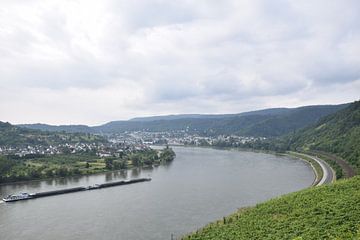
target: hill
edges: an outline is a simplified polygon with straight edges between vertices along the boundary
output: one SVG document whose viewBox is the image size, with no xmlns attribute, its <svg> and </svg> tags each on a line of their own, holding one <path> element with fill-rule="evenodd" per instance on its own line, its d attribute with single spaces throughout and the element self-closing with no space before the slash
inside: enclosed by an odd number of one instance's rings
<svg viewBox="0 0 360 240">
<path fill-rule="evenodd" d="M 45 124 L 38 123 L 34 124 L 22 124 L 16 125 L 20 127 L 33 129 L 45 131 L 60 132 L 65 131 L 63 132 L 74 133 L 80 132 L 85 133 L 97 133 L 91 127 L 84 125 L 51 125 Z"/>
<path fill-rule="evenodd" d="M 190 235 L 182 238 L 183 240 L 222 239 L 232 240 L 249 239 L 312 239 L 316 240 L 321 239 L 360 239 L 360 177 L 355 177 L 348 180 L 342 180 L 330 185 L 306 189 L 301 191 L 273 199 L 264 203 L 258 204 L 254 208 L 242 209 L 232 215 L 224 218 L 218 222 L 212 223 L 200 230 Z"/>
<path fill-rule="evenodd" d="M 335 154 L 343 158 L 358 169 L 360 169 L 360 101 L 356 101 L 348 106 L 348 107 L 321 119 L 316 125 L 306 128 L 298 132 L 293 136 L 291 136 L 291 148 L 301 150 L 318 150 Z"/>
<path fill-rule="evenodd" d="M 43 131 L 24 128 L 13 125 L 9 123 L 0 122 L 0 146 L 16 146 L 39 145 L 53 145 L 65 143 L 82 143 L 103 142 L 107 141 L 102 137 L 90 134 L 78 133 L 52 132 Z"/>
<path fill-rule="evenodd" d="M 189 133 L 194 133 L 202 135 L 207 135 L 236 134 L 246 136 L 259 136 L 270 137 L 279 136 L 297 130 L 306 126 L 317 122 L 321 117 L 326 116 L 339 110 L 347 106 L 345 103 L 340 105 L 331 105 L 311 106 L 289 109 L 280 108 L 274 109 L 268 109 L 238 114 L 222 115 L 199 115 L 194 118 L 186 117 L 186 115 L 181 115 L 177 118 L 167 119 L 170 117 L 157 117 L 158 120 L 135 121 L 135 119 L 131 121 L 115 121 L 93 128 L 99 131 L 107 133 L 129 131 L 176 131 L 183 130 Z"/>
<path fill-rule="evenodd" d="M 99 133 L 119 133 L 127 131 L 150 131 L 154 132 L 171 131 L 185 131 L 191 134 L 198 134 L 208 136 L 221 135 L 225 134 L 229 135 L 234 134 L 248 136 L 274 137 L 284 135 L 315 123 L 322 117 L 326 116 L 346 107 L 347 104 L 339 105 L 328 105 L 308 106 L 296 108 L 279 108 L 267 109 L 237 114 L 213 115 L 181 115 L 159 116 L 143 118 L 136 118 L 129 121 L 114 121 L 98 126 L 93 127 L 69 125 L 67 126 L 54 126 L 39 124 L 21 125 L 30 128 L 51 131 L 84 132 Z"/>
<path fill-rule="evenodd" d="M 142 122 L 147 121 L 166 120 L 189 119 L 199 118 L 203 119 L 210 118 L 214 119 L 219 118 L 227 118 L 239 116 L 254 115 L 276 115 L 282 113 L 290 112 L 292 108 L 269 108 L 271 109 L 267 109 L 252 111 L 247 112 L 232 114 L 187 114 L 167 115 L 159 116 L 139 117 L 130 119 L 129 121 L 133 121 Z"/>
</svg>

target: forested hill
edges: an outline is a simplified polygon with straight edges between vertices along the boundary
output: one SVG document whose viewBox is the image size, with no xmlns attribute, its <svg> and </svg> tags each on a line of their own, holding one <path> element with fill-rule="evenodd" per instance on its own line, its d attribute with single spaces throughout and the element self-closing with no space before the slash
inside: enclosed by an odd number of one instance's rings
<svg viewBox="0 0 360 240">
<path fill-rule="evenodd" d="M 319 150 L 336 154 L 342 157 L 358 169 L 360 169 L 360 101 L 356 101 L 346 108 L 326 117 L 322 118 L 315 126 L 306 128 L 296 133 L 291 140 L 291 148 L 301 148 L 305 150 Z"/>
<path fill-rule="evenodd" d="M 53 145 L 65 143 L 84 143 L 103 142 L 107 141 L 102 137 L 90 134 L 78 133 L 52 132 L 43 131 L 24 128 L 12 125 L 13 124 L 2 122 L 0 120 L 0 146 L 16 146 L 39 145 Z"/>
<path fill-rule="evenodd" d="M 347 104 L 339 105 L 328 105 L 308 106 L 296 108 L 285 108 L 267 109 L 256 111 L 237 114 L 213 115 L 189 115 L 167 116 L 144 118 L 139 118 L 128 121 L 114 121 L 99 126 L 93 127 L 69 125 L 67 126 L 56 126 L 37 124 L 22 125 L 25 127 L 36 129 L 51 131 L 55 131 L 64 130 L 68 132 L 86 132 L 109 133 L 116 133 L 128 131 L 151 131 L 155 132 L 162 131 L 186 131 L 191 134 L 197 134 L 210 136 L 226 134 L 236 134 L 246 136 L 255 136 L 272 137 L 284 135 L 315 123 L 322 117 L 326 116 L 346 107 Z"/>
<path fill-rule="evenodd" d="M 169 120 L 188 119 L 200 119 L 211 118 L 213 119 L 226 118 L 243 116 L 254 115 L 278 115 L 282 113 L 287 113 L 293 110 L 290 108 L 270 108 L 268 109 L 258 110 L 252 111 L 233 114 L 187 114 L 169 115 L 157 116 L 143 117 L 139 117 L 131 119 L 128 121 L 144 122 L 160 120 Z"/>
<path fill-rule="evenodd" d="M 88 126 L 84 125 L 51 125 L 45 124 L 38 123 L 34 124 L 21 124 L 17 126 L 21 127 L 38 130 L 54 132 L 60 132 L 64 131 L 70 133 L 75 133 L 79 132 L 84 133 L 96 133 L 96 131 L 92 128 Z"/>
<path fill-rule="evenodd" d="M 234 134 L 246 136 L 262 136 L 266 137 L 283 135 L 317 122 L 322 117 L 328 115 L 347 106 L 343 104 L 341 105 L 308 106 L 290 109 L 267 109 L 259 111 L 250 112 L 234 115 L 222 115 L 215 117 L 217 115 L 206 115 L 202 117 L 198 116 L 195 118 L 184 118 L 180 117 L 169 120 L 165 118 L 152 121 L 115 121 L 93 128 L 100 132 L 105 132 L 109 133 L 113 132 L 134 131 L 146 130 L 147 131 L 174 131 L 185 130 L 190 133 L 196 133 L 202 135 L 211 135 Z"/>
</svg>

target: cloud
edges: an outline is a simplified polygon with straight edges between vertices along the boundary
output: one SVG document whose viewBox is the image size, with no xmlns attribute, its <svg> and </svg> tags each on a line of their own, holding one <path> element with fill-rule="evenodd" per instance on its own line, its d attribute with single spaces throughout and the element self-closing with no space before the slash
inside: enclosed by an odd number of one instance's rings
<svg viewBox="0 0 360 240">
<path fill-rule="evenodd" d="M 284 106 L 296 106 L 306 104 L 347 102 L 358 98 L 360 73 L 360 3 L 354 0 L 346 1 L 305 1 L 277 0 L 269 2 L 265 0 L 185 1 L 152 0 L 148 1 L 84 1 L 19 1 L 3 1 L 0 10 L 0 104 L 1 120 L 16 122 L 83 123 L 94 124 L 109 120 L 124 119 L 140 115 L 183 113 L 213 113 L 236 112 L 267 107 Z M 27 113 L 23 115 L 17 111 L 20 107 Z"/>
</svg>

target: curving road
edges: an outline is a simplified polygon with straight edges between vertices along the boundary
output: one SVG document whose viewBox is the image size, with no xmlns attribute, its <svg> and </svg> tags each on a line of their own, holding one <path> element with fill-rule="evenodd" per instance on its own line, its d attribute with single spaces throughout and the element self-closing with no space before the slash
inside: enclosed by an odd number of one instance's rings
<svg viewBox="0 0 360 240">
<path fill-rule="evenodd" d="M 301 153 L 301 155 L 306 156 L 312 159 L 318 163 L 322 169 L 323 173 L 322 179 L 320 179 L 320 181 L 315 185 L 318 186 L 334 182 L 336 180 L 336 176 L 334 171 L 329 165 L 329 164 L 322 160 L 317 157 Z"/>
</svg>

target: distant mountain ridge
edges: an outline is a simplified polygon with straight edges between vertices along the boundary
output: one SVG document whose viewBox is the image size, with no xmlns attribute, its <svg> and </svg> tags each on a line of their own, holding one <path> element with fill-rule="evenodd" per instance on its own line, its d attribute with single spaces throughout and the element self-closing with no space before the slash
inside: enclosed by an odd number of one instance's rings
<svg viewBox="0 0 360 240">
<path fill-rule="evenodd" d="M 267 109 L 251 111 L 247 112 L 230 114 L 179 114 L 165 115 L 159 116 L 139 117 L 133 118 L 128 121 L 135 121 L 139 122 L 163 120 L 176 120 L 181 119 L 206 118 L 210 118 L 214 119 L 219 118 L 224 118 L 240 116 L 253 115 L 274 115 L 286 112 L 293 108 L 269 108 L 271 109 Z"/>
<path fill-rule="evenodd" d="M 128 131 L 186 131 L 190 133 L 195 133 L 203 135 L 235 134 L 247 136 L 259 136 L 270 137 L 279 136 L 305 127 L 311 124 L 315 124 L 320 118 L 335 112 L 348 106 L 348 104 L 341 104 L 339 105 L 322 105 L 308 106 L 296 108 L 273 108 L 235 114 L 192 114 L 174 115 L 134 118 L 127 121 L 113 121 L 99 126 L 91 127 L 84 125 L 67 125 L 55 126 L 43 124 L 24 124 L 19 126 L 35 129 L 50 131 L 83 132 L 88 133 L 118 133 Z"/>
</svg>

